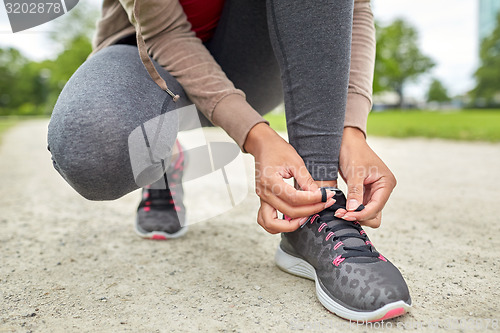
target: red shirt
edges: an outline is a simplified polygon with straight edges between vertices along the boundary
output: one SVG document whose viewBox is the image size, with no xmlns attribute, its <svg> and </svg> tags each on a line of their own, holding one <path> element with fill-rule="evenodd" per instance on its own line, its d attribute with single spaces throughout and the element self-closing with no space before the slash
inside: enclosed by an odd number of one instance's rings
<svg viewBox="0 0 500 333">
<path fill-rule="evenodd" d="M 179 0 L 180 3 L 184 11 L 187 16 L 187 20 L 191 23 L 192 29 L 196 34 L 196 36 L 205 42 L 212 37 L 219 21 L 225 0 Z"/>
</svg>

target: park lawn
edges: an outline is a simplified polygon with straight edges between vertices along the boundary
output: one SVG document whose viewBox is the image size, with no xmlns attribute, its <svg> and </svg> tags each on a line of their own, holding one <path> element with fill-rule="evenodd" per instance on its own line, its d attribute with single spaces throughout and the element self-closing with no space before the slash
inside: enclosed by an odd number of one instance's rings
<svg viewBox="0 0 500 333">
<path fill-rule="evenodd" d="M 398 138 L 415 137 L 438 138 L 471 141 L 481 141 L 500 142 L 500 110 L 465 110 L 467 111 L 443 112 L 407 111 L 374 112 L 370 114 L 368 121 L 368 127 L 367 131 L 369 135 L 379 136 L 400 137 Z"/>
<path fill-rule="evenodd" d="M 500 142 L 500 110 L 467 110 L 465 111 L 437 112 L 425 111 L 396 111 L 372 112 L 369 117 L 367 133 L 371 136 L 380 136 L 404 138 L 412 137 L 440 138 L 447 139 L 473 141 L 481 141 Z M 284 114 L 280 114 L 272 113 L 265 116 L 275 130 L 282 131 L 286 131 L 286 124 Z"/>
</svg>

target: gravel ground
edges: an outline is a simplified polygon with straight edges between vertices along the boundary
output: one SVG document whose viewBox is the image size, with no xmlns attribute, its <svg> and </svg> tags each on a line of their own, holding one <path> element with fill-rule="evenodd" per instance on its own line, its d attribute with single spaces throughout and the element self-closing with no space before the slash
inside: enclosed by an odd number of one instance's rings
<svg viewBox="0 0 500 333">
<path fill-rule="evenodd" d="M 262 332 L 313 331 L 355 331 L 405 330 L 499 331 L 499 279 L 500 224 L 495 212 L 500 203 L 500 145 L 417 139 L 404 140 L 373 138 L 369 142 L 398 176 L 398 186 L 385 210 L 382 228 L 367 231 L 377 248 L 400 268 L 408 283 L 414 302 L 413 312 L 400 318 L 371 326 L 357 326 L 334 316 L 322 307 L 315 297 L 313 282 L 286 274 L 274 266 L 273 257 L 280 236 L 267 234 L 255 223 L 258 201 L 250 187 L 248 197 L 234 209 L 202 223 L 194 224 L 184 238 L 173 241 L 144 241 L 133 233 L 134 212 L 140 196 L 137 191 L 113 202 L 90 202 L 82 198 L 69 187 L 52 167 L 46 144 L 47 120 L 26 121 L 6 132 L 0 149 L 0 332 L 134 331 L 149 332 Z M 250 157 L 245 155 L 248 179 L 251 183 L 252 166 Z M 210 201 L 212 196 L 201 193 L 198 200 Z"/>
</svg>

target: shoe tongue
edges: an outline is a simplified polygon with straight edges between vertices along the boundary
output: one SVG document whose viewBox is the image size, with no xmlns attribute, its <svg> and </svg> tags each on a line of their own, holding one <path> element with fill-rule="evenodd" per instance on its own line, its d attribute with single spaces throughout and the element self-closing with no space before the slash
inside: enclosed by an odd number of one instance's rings
<svg viewBox="0 0 500 333">
<path fill-rule="evenodd" d="M 356 228 L 353 222 L 348 221 L 334 217 L 335 211 L 339 208 L 346 209 L 346 198 L 342 191 L 336 188 L 332 187 L 327 187 L 326 190 L 334 190 L 336 193 L 334 198 L 336 200 L 335 204 L 319 213 L 323 220 L 329 221 L 325 223 L 330 227 L 333 227 L 339 224 L 344 225 L 345 228 L 335 231 L 335 235 L 340 236 L 347 234 L 359 234 L 359 232 Z M 365 245 L 365 243 L 362 239 L 350 237 L 350 238 L 341 239 L 345 246 L 353 247 Z"/>
</svg>

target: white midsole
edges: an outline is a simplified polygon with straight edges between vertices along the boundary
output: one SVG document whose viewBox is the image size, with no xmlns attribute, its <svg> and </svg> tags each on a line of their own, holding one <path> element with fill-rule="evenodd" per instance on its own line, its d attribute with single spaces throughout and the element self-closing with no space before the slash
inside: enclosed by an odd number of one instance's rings
<svg viewBox="0 0 500 333">
<path fill-rule="evenodd" d="M 349 309 L 338 303 L 329 296 L 321 287 L 314 268 L 304 260 L 288 254 L 282 250 L 279 245 L 275 255 L 275 260 L 278 267 L 286 272 L 315 281 L 316 290 L 317 296 L 322 305 L 330 311 L 343 318 L 355 321 L 371 321 L 383 318 L 390 310 L 402 308 L 407 312 L 411 309 L 411 305 L 409 305 L 403 301 L 399 301 L 387 304 L 381 308 L 373 311 L 357 311 Z"/>
</svg>

